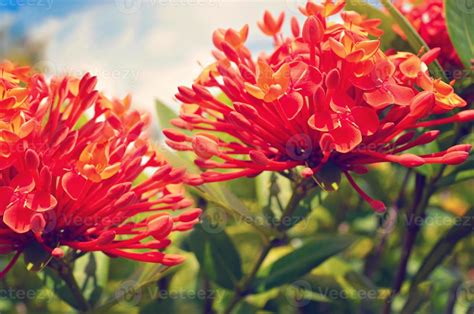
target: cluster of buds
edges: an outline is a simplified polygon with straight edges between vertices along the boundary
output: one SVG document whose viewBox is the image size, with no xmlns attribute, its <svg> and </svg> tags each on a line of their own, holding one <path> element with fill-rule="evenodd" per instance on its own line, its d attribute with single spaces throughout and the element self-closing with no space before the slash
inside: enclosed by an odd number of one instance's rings
<svg viewBox="0 0 474 314">
<path fill-rule="evenodd" d="M 182 257 L 162 252 L 170 243 L 169 235 L 174 231 L 190 230 L 200 217 L 201 209 L 185 209 L 192 205 L 191 201 L 184 198 L 181 185 L 185 175 L 183 169 L 173 169 L 147 142 L 146 126 L 149 119 L 144 115 L 129 109 L 130 99 L 109 99 L 95 90 L 96 78 L 88 74 L 79 79 L 71 77 L 54 78 L 48 83 L 44 76 L 26 67 L 17 67 L 7 62 L 0 65 L 0 254 L 16 252 L 16 258 L 33 240 L 53 256 L 60 258 L 64 255 L 64 246 L 84 252 L 101 251 L 110 256 L 127 258 L 139 261 L 172 265 L 182 262 Z M 153 175 L 143 180 L 135 180 L 146 170 Z"/>
<path fill-rule="evenodd" d="M 365 200 L 377 211 L 383 211 L 386 205 L 373 199 L 359 187 L 351 176 L 351 172 L 362 174 L 368 171 L 367 165 L 383 162 L 397 163 L 405 167 L 417 167 L 427 164 L 443 164 L 454 165 L 464 162 L 468 157 L 471 145 L 458 145 L 442 151 L 421 155 L 414 154 L 410 149 L 435 141 L 440 132 L 426 128 L 448 123 L 463 122 L 474 119 L 474 110 L 465 110 L 445 118 L 437 118 L 431 114 L 447 113 L 466 104 L 453 90 L 452 85 L 430 76 L 427 66 L 438 57 L 440 50 L 420 51 L 417 55 L 405 52 L 393 52 L 386 54 L 380 50 L 380 20 L 366 19 L 352 11 L 341 12 L 345 1 L 328 1 L 321 4 L 309 2 L 299 10 L 306 16 L 302 28 L 296 18 L 291 19 L 291 36 L 285 37 L 281 31 L 284 15 L 275 18 L 267 11 L 259 25 L 262 31 L 273 38 L 274 50 L 268 54 L 261 54 L 254 59 L 245 44 L 249 29 L 245 25 L 240 31 L 232 29 L 219 29 L 214 34 L 213 41 L 217 49 L 213 54 L 216 61 L 204 69 L 191 87 L 180 87 L 176 97 L 182 104 L 179 118 L 172 121 L 174 126 L 186 130 L 168 129 L 164 131 L 169 146 L 180 151 L 193 151 L 197 157 L 195 163 L 206 171 L 194 183 L 223 181 L 245 176 L 252 177 L 264 171 L 282 172 L 300 166 L 302 176 L 314 177 L 326 166 L 337 169 L 346 175 L 349 181 Z M 331 22 L 330 16 L 341 13 L 342 22 Z"/>
</svg>

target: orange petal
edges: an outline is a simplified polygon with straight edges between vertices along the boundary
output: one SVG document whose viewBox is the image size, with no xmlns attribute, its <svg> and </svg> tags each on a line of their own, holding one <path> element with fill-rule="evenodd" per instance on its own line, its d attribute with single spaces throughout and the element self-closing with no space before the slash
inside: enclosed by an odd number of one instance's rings
<svg viewBox="0 0 474 314">
<path fill-rule="evenodd" d="M 258 87 L 253 85 L 246 82 L 245 81 L 244 87 L 245 85 L 245 89 L 249 94 L 258 99 L 263 99 L 265 96 L 265 92 L 264 92 Z"/>
<path fill-rule="evenodd" d="M 335 54 L 341 58 L 345 58 L 347 55 L 346 51 L 342 43 L 339 42 L 332 37 L 330 37 L 328 41 L 331 49 Z"/>
<path fill-rule="evenodd" d="M 416 78 L 421 70 L 421 61 L 417 56 L 413 55 L 404 61 L 400 64 L 400 70 L 406 77 L 411 78 Z"/>
</svg>

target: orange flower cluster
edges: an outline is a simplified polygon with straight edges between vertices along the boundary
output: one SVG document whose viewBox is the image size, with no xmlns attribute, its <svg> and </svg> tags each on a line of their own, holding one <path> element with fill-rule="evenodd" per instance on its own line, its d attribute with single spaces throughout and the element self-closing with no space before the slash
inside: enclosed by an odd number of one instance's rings
<svg viewBox="0 0 474 314">
<path fill-rule="evenodd" d="M 111 256 L 118 256 L 135 260 L 173 265 L 182 261 L 182 257 L 161 252 L 171 243 L 169 237 L 172 232 L 190 230 L 198 220 L 201 209 L 188 209 L 177 215 L 168 212 L 187 208 L 193 204 L 184 198 L 180 186 L 184 179 L 184 170 L 174 169 L 153 150 L 148 143 L 145 130 L 148 119 L 136 111 L 130 110 L 130 98 L 110 100 L 95 89 L 96 78 L 88 74 L 79 79 L 71 77 L 53 78 L 49 84 L 42 74 L 36 73 L 25 67 L 17 67 L 10 63 L 2 63 L 0 70 L 0 254 L 17 252 L 16 258 L 34 240 L 53 256 L 60 257 L 64 254 L 62 246 L 82 251 L 101 251 Z M 137 184 L 135 179 L 147 169 L 155 172 L 148 178 Z"/>
<path fill-rule="evenodd" d="M 284 20 L 283 13 L 276 19 L 267 11 L 258 27 L 267 35 L 273 38 L 274 50 L 254 59 L 245 44 L 248 34 L 248 25 L 239 30 L 219 29 L 213 35 L 215 62 L 206 68 L 191 87 L 180 87 L 176 98 L 182 102 L 180 117 L 172 122 L 175 127 L 196 132 L 191 134 L 173 129 L 165 130 L 169 146 L 177 150 L 195 152 L 197 165 L 207 170 L 194 183 L 221 181 L 247 176 L 254 176 L 264 171 L 284 171 L 302 165 L 304 176 L 315 176 L 325 167 L 337 168 L 345 174 L 356 189 L 376 210 L 382 211 L 385 207 L 381 202 L 371 199 L 352 179 L 350 172 L 365 173 L 368 165 L 381 162 L 394 162 L 406 167 L 416 167 L 426 164 L 459 164 L 467 159 L 470 145 L 456 146 L 444 151 L 421 155 L 412 154 L 409 149 L 435 141 L 440 132 L 422 128 L 447 123 L 468 121 L 474 118 L 474 111 L 466 111 L 441 120 L 432 119 L 431 113 L 444 113 L 466 105 L 465 101 L 455 94 L 451 85 L 430 76 L 427 66 L 439 56 L 439 49 L 421 51 L 419 55 L 403 52 L 395 52 L 389 55 L 380 50 L 380 20 L 362 18 L 358 13 L 349 11 L 341 12 L 345 5 L 344 1 L 328 1 L 320 5 L 310 1 L 300 11 L 306 16 L 302 28 L 295 17 L 291 21 L 291 36 L 285 37 L 281 31 Z M 341 13 L 342 22 L 331 22 L 330 16 Z"/>
</svg>

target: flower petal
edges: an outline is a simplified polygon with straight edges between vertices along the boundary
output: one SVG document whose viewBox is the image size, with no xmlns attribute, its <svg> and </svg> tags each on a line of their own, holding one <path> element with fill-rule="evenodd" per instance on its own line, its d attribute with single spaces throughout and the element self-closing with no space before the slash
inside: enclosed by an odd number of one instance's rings
<svg viewBox="0 0 474 314">
<path fill-rule="evenodd" d="M 62 185 L 62 187 L 68 196 L 73 200 L 78 200 L 84 189 L 86 184 L 87 180 L 85 179 L 81 176 L 71 172 L 68 172 L 63 176 L 61 181 Z"/>
<path fill-rule="evenodd" d="M 14 206 L 10 207 L 4 212 L 3 219 L 4 223 L 8 226 L 14 231 L 18 233 L 24 233 L 28 232 L 31 228 L 31 220 L 35 212 L 27 208 L 20 205 L 20 201 Z"/>
<path fill-rule="evenodd" d="M 335 150 L 341 153 L 347 153 L 354 149 L 358 145 L 362 142 L 362 135 L 359 129 L 355 127 L 349 122 L 343 119 L 340 127 L 331 131 L 330 130 L 330 134 L 334 139 L 334 144 Z"/>
<path fill-rule="evenodd" d="M 351 109 L 352 117 L 354 118 L 355 122 L 358 126 L 360 131 L 361 131 L 362 135 L 367 136 L 374 134 L 377 130 L 379 126 L 379 119 L 377 114 L 375 110 L 371 108 L 367 107 L 358 106 Z"/>
<path fill-rule="evenodd" d="M 8 205 L 9 205 L 14 192 L 14 191 L 12 188 L 8 187 L 0 187 L 0 215 L 3 214 L 3 213 Z"/>
</svg>

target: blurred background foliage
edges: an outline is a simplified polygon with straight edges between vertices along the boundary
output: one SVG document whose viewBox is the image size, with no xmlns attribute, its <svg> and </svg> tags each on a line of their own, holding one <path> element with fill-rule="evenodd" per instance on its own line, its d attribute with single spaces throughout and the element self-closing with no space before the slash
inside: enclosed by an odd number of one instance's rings
<svg viewBox="0 0 474 314">
<path fill-rule="evenodd" d="M 295 227 L 276 235 L 274 225 L 282 217 L 282 210 L 290 200 L 294 187 L 288 179 L 278 174 L 265 173 L 253 179 L 240 179 L 224 184 L 213 184 L 188 190 L 198 205 L 206 210 L 201 223 L 194 231 L 176 237 L 171 251 L 187 256 L 186 262 L 170 270 L 160 266 L 141 264 L 122 259 L 111 259 L 99 253 L 85 255 L 78 259 L 74 270 L 84 294 L 98 313 L 203 313 L 224 312 L 236 296 L 235 291 L 251 272 L 260 253 L 272 238 L 274 247 L 264 261 L 261 269 L 241 293 L 234 313 L 380 313 L 393 285 L 403 249 L 404 236 L 411 221 L 407 214 L 417 193 L 416 180 L 421 177 L 434 178 L 440 169 L 434 166 L 425 166 L 415 170 L 409 170 L 393 165 L 379 165 L 372 168 L 370 173 L 358 179 L 358 183 L 372 196 L 390 205 L 386 214 L 375 214 L 343 178 L 338 192 L 313 191 L 299 203 L 295 214 L 287 223 Z M 393 304 L 394 312 L 415 313 L 474 313 L 474 229 L 473 194 L 474 158 L 458 168 L 449 167 L 433 187 L 424 218 L 416 222 L 421 227 L 407 269 L 407 278 Z M 26 272 L 24 262 L 20 260 L 6 278 L 0 281 L 0 313 L 70 313 L 75 301 L 59 279 L 50 272 Z M 33 64 L 42 59 L 45 43 L 32 43 L 23 38 L 11 39 L 7 28 L 0 32 L 1 56 L 22 64 Z M 386 33 L 384 47 L 412 48 L 391 30 L 394 20 L 372 7 L 357 1 L 348 7 L 374 17 L 383 17 Z M 462 131 L 445 129 L 445 135 L 438 145 L 448 142 L 461 133 L 460 142 L 474 144 L 472 126 L 468 125 Z M 196 170 L 187 154 L 176 154 L 162 149 L 163 154 L 176 165 Z M 167 126 L 176 113 L 158 100 L 156 106 L 162 128 Z M 471 90 L 472 75 L 456 83 L 458 90 Z M 12 257 L 1 256 L 0 268 Z"/>
</svg>

